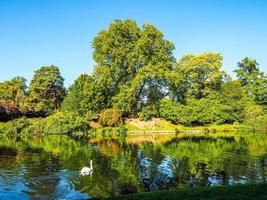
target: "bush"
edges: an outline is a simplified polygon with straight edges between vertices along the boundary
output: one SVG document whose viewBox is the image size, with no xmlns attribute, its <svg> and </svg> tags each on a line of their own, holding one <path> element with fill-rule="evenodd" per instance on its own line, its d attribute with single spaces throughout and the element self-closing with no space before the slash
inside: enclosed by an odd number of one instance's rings
<svg viewBox="0 0 267 200">
<path fill-rule="evenodd" d="M 146 106 L 146 108 L 145 106 L 139 114 L 138 114 L 141 121 L 147 121 L 151 119 L 153 118 L 151 117 L 157 117 L 158 115 L 158 113 L 155 107 L 156 106 Z"/>
<path fill-rule="evenodd" d="M 232 117 L 229 113 L 230 107 L 222 104 L 216 99 L 206 99 L 204 98 L 199 100 L 193 99 L 188 99 L 187 104 L 183 105 L 172 101 L 168 99 L 163 99 L 160 104 L 160 116 L 165 119 L 175 123 L 179 123 L 190 126 L 195 125 L 201 125 L 215 123 L 220 124 L 232 121 Z"/>
<path fill-rule="evenodd" d="M 244 109 L 245 119 L 245 121 L 254 120 L 260 120 L 263 116 L 264 114 L 263 107 L 262 107 L 258 105 L 251 105 L 253 106 L 249 106 Z"/>
<path fill-rule="evenodd" d="M 245 120 L 242 129 L 242 131 L 247 132 L 254 132 L 263 131 L 263 132 L 267 130 L 267 122 L 266 124 L 267 118 L 267 114 L 265 114 L 262 107 L 258 105 L 256 105 L 252 106 L 246 107 L 244 112 L 245 114 Z"/>
<path fill-rule="evenodd" d="M 165 119 L 174 123 L 177 123 L 178 121 L 178 113 L 180 109 L 181 111 L 180 107 L 183 106 L 179 104 L 174 102 L 169 99 L 162 99 L 160 103 L 160 116 Z"/>
<path fill-rule="evenodd" d="M 118 109 L 112 108 L 104 110 L 100 113 L 99 123 L 103 126 L 117 127 L 121 122 L 122 118 L 121 113 Z"/>
<path fill-rule="evenodd" d="M 123 123 L 121 123 L 118 129 L 119 135 L 125 137 L 127 134 L 127 129 Z"/>
<path fill-rule="evenodd" d="M 1 127 L 0 132 L 3 134 L 14 135 L 21 134 L 25 129 L 29 127 L 30 123 L 28 119 L 24 117 L 10 121 L 6 123 Z"/>
<path fill-rule="evenodd" d="M 83 118 L 77 114 L 72 112 L 57 112 L 52 115 L 41 120 L 34 124 L 31 128 L 32 132 L 36 134 L 66 134 L 71 135 L 76 132 L 86 132 L 88 128 L 87 121 Z"/>
<path fill-rule="evenodd" d="M 188 117 L 186 122 L 193 125 L 201 125 L 214 123 L 219 124 L 221 124 L 231 120 L 231 116 L 228 114 L 231 109 L 227 106 L 222 104 L 216 99 L 208 99 L 202 98 L 204 99 L 197 100 L 193 99 L 189 100 L 185 110 L 187 111 Z"/>
</svg>

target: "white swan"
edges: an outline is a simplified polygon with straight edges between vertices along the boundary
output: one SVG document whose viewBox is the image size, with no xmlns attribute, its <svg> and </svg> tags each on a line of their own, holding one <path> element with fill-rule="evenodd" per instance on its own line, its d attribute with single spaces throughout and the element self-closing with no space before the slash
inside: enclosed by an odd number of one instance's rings
<svg viewBox="0 0 267 200">
<path fill-rule="evenodd" d="M 80 172 L 80 173 L 82 176 L 91 175 L 93 172 L 92 160 L 90 160 L 90 167 L 83 167 Z"/>
</svg>

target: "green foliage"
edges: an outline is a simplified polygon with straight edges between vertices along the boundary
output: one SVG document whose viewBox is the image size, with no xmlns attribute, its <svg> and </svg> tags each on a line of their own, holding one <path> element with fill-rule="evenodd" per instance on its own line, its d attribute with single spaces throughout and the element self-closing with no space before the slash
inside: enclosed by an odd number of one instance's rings
<svg viewBox="0 0 267 200">
<path fill-rule="evenodd" d="M 243 122 L 245 117 L 244 111 L 245 107 L 249 106 L 250 105 L 254 105 L 254 103 L 253 99 L 246 95 L 243 88 L 242 87 L 240 81 L 236 80 L 238 81 L 231 81 L 227 82 L 222 85 L 222 88 L 218 97 L 221 103 L 229 107 L 228 111 L 229 116 L 228 120 L 225 122 L 227 122 L 231 123 L 236 121 L 239 122 Z"/>
<path fill-rule="evenodd" d="M 104 110 L 100 113 L 99 122 L 102 126 L 107 126 L 114 127 L 118 126 L 121 122 L 122 118 L 121 116 L 121 112 L 118 109 L 112 108 Z"/>
<path fill-rule="evenodd" d="M 16 77 L 12 79 L 11 80 L 0 83 L 0 99 L 3 100 L 12 102 L 15 104 L 19 105 L 24 100 L 26 91 L 26 79 L 22 77 Z"/>
<path fill-rule="evenodd" d="M 227 75 L 221 69 L 222 65 L 222 61 L 223 57 L 219 54 L 213 53 L 205 53 L 201 55 L 187 55 L 183 57 L 178 63 L 176 67 L 177 73 L 181 73 L 183 77 L 184 81 L 185 95 L 187 97 L 193 97 L 199 99 L 212 95 L 214 92 L 219 90 L 224 78 Z"/>
<path fill-rule="evenodd" d="M 250 59 L 246 57 L 242 61 L 238 63 L 238 67 L 235 71 L 237 75 L 237 77 L 241 82 L 241 84 L 244 88 L 247 94 L 252 97 L 260 104 L 267 105 L 267 75 L 262 72 L 259 69 L 257 61 L 253 59 Z"/>
<path fill-rule="evenodd" d="M 118 128 L 119 136 L 121 136 L 125 137 L 127 133 L 127 129 L 123 123 L 121 123 Z"/>
<path fill-rule="evenodd" d="M 93 75 L 97 82 L 102 81 L 102 96 L 102 102 L 106 102 L 107 108 L 111 103 L 115 107 L 121 110 L 124 115 L 128 115 L 137 116 L 137 112 L 141 110 L 141 105 L 153 103 L 161 99 L 164 85 L 162 84 L 163 80 L 160 76 L 171 69 L 174 62 L 174 58 L 172 52 L 174 45 L 169 41 L 164 39 L 162 33 L 152 25 L 146 24 L 139 28 L 135 21 L 131 20 L 116 20 L 110 24 L 108 30 L 103 30 L 93 39 L 93 46 L 94 50 L 93 54 L 96 64 Z"/>
<path fill-rule="evenodd" d="M 267 115 L 264 111 L 262 106 L 256 105 L 252 105 L 254 106 L 249 106 L 245 108 L 244 115 L 245 113 L 245 119 L 243 127 L 243 131 L 248 132 L 254 132 L 252 133 L 259 132 L 263 132 L 267 130 Z"/>
<path fill-rule="evenodd" d="M 228 121 L 230 117 L 228 113 L 230 109 L 229 107 L 223 104 L 219 101 L 216 99 L 209 99 L 203 98 L 199 100 L 192 99 L 188 100 L 188 104 L 186 106 L 185 112 L 187 112 L 186 116 L 183 122 L 185 123 L 189 123 L 191 125 L 198 124 L 200 125 L 205 124 L 209 124 L 214 123 L 221 124 Z"/>
<path fill-rule="evenodd" d="M 176 103 L 168 99 L 164 99 L 161 101 L 160 112 L 161 117 L 165 119 L 176 123 L 180 123 L 186 125 L 200 125 L 214 123 L 220 124 L 224 123 L 243 122 L 245 119 L 245 110 L 247 107 L 255 105 L 255 103 L 253 99 L 245 93 L 240 81 L 229 81 L 220 85 L 220 90 L 215 94 L 206 98 L 197 99 L 193 98 L 186 98 L 183 104 Z"/>
<path fill-rule="evenodd" d="M 12 135 L 16 135 L 20 134 L 27 129 L 27 128 L 30 124 L 29 120 L 27 118 L 23 117 L 21 118 L 10 121 L 6 123 L 1 127 L 0 128 L 0 133 L 3 134 Z"/>
<path fill-rule="evenodd" d="M 161 117 L 174 123 L 178 123 L 179 114 L 184 108 L 184 106 L 180 104 L 174 102 L 169 99 L 165 99 L 167 98 L 163 99 L 162 99 L 160 103 L 160 117 Z"/>
<path fill-rule="evenodd" d="M 238 69 L 235 70 L 236 73 L 238 78 L 241 82 L 242 86 L 252 83 L 250 82 L 256 79 L 257 79 L 260 74 L 257 61 L 252 59 L 250 59 L 247 57 L 240 62 L 238 62 Z"/>
<path fill-rule="evenodd" d="M 159 110 L 154 106 L 153 105 L 149 106 L 143 107 L 141 112 L 139 113 L 138 114 L 139 118 L 144 121 L 146 121 L 152 119 L 152 117 L 158 117 L 159 113 Z"/>
<path fill-rule="evenodd" d="M 63 84 L 64 80 L 57 66 L 49 65 L 36 70 L 28 90 L 26 86 L 26 80 L 22 77 L 16 77 L 11 80 L 0 83 L 0 121 L 7 121 L 21 116 L 34 117 L 42 117 L 50 115 L 59 110 L 68 113 L 75 113 L 89 121 L 100 113 L 100 123 L 104 126 L 119 126 L 122 117 L 138 117 L 142 120 L 148 120 L 154 117 L 161 117 L 172 122 L 187 125 L 201 125 L 213 123 L 218 124 L 226 123 L 245 122 L 249 128 L 251 123 L 261 124 L 267 110 L 267 77 L 265 73 L 260 71 L 256 60 L 245 58 L 239 63 L 236 72 L 238 80 L 231 80 L 230 76 L 221 69 L 223 58 L 221 54 L 215 53 L 205 53 L 198 55 L 185 55 L 177 63 L 173 55 L 174 44 L 164 38 L 164 34 L 154 26 L 150 24 L 144 24 L 140 26 L 133 20 L 116 20 L 109 25 L 107 29 L 99 32 L 92 42 L 95 65 L 92 75 L 83 74 L 79 76 L 69 88 L 66 96 Z M 62 118 L 62 124 L 67 123 L 68 119 Z M 60 114 L 50 116 L 55 117 Z M 69 131 L 61 130 L 65 133 Z M 112 107 L 115 109 L 107 109 Z"/>
<path fill-rule="evenodd" d="M 11 80 L 0 83 L 0 121 L 3 121 L 15 118 L 26 112 L 25 102 L 26 92 L 26 79 L 22 77 L 16 77 L 12 79 Z"/>
<path fill-rule="evenodd" d="M 73 112 L 77 112 L 80 114 L 84 114 L 88 111 L 87 108 L 88 106 L 84 104 L 88 97 L 88 93 L 86 96 L 86 92 L 92 88 L 92 81 L 93 83 L 92 77 L 86 74 L 82 74 L 75 80 L 74 84 L 73 84 L 69 87 L 67 96 L 65 97 L 63 103 L 62 101 L 61 110 L 64 111 Z"/>
<path fill-rule="evenodd" d="M 60 107 L 61 102 L 62 102 L 65 95 L 65 89 L 63 85 L 64 80 L 62 76 L 60 74 L 58 67 L 51 65 L 52 66 L 42 67 L 40 69 L 36 70 L 34 76 L 32 80 L 29 88 L 27 101 L 30 106 L 32 111 L 46 115 L 50 114 L 54 111 L 59 109 Z"/>
<path fill-rule="evenodd" d="M 31 133 L 33 134 L 42 135 L 62 135 L 64 134 L 71 135 L 76 132 L 86 132 L 88 128 L 88 125 L 86 120 L 78 115 L 78 114 L 70 112 L 56 112 L 56 113 L 36 122 L 29 128 Z"/>
<path fill-rule="evenodd" d="M 226 122 L 230 120 L 231 116 L 228 114 L 230 109 L 228 106 L 221 103 L 215 99 L 206 99 L 204 98 L 199 100 L 193 99 L 189 99 L 185 105 L 174 102 L 168 99 L 164 99 L 161 101 L 160 110 L 161 117 L 167 120 L 171 121 L 175 123 L 180 123 L 186 125 L 201 125 L 214 123 L 221 124 Z"/>
</svg>

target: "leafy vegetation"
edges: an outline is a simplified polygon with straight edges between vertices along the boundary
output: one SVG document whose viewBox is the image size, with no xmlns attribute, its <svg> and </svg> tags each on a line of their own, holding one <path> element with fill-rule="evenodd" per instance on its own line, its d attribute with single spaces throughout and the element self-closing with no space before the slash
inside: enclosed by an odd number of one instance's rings
<svg viewBox="0 0 267 200">
<path fill-rule="evenodd" d="M 99 118 L 99 123 L 103 126 L 118 126 L 123 118 L 139 118 L 146 121 L 156 117 L 161 117 L 173 123 L 188 126 L 198 126 L 210 124 L 228 124 L 239 123 L 243 124 L 245 129 L 252 129 L 255 123 L 255 129 L 267 129 L 263 122 L 266 122 L 267 77 L 265 73 L 260 70 L 257 61 L 249 58 L 245 58 L 237 64 L 235 71 L 237 79 L 233 80 L 228 73 L 222 70 L 223 56 L 217 53 L 205 53 L 198 55 L 184 55 L 180 60 L 176 60 L 172 53 L 175 48 L 173 43 L 165 38 L 163 33 L 151 24 L 144 24 L 140 26 L 133 20 L 114 20 L 106 30 L 102 30 L 97 34 L 92 43 L 95 66 L 92 75 L 81 74 L 66 91 L 63 84 L 64 80 L 60 73 L 58 67 L 52 65 L 42 67 L 36 70 L 28 88 L 24 77 L 16 77 L 11 80 L 0 83 L 0 121 L 6 121 L 20 117 L 49 117 L 43 121 L 45 125 L 41 123 L 39 129 L 47 130 L 57 133 L 61 132 L 68 134 L 70 130 L 83 129 L 84 125 L 83 118 L 89 123 L 90 120 Z M 68 123 L 72 120 L 76 123 L 72 128 Z M 56 127 L 65 125 L 68 127 Z"/>
<path fill-rule="evenodd" d="M 112 127 L 117 126 L 123 121 L 120 120 L 122 120 L 120 111 L 118 109 L 110 108 L 112 109 L 107 109 L 102 111 L 100 114 L 99 120 L 100 124 L 104 126 L 108 126 Z"/>
<path fill-rule="evenodd" d="M 51 65 L 53 66 L 45 67 L 41 67 L 39 70 L 35 71 L 35 73 L 32 80 L 29 88 L 27 92 L 28 92 L 27 100 L 25 100 L 29 103 L 30 111 L 43 114 L 44 115 L 48 115 L 52 113 L 54 111 L 58 110 L 63 99 L 65 94 L 65 90 L 63 84 L 64 80 L 60 74 L 58 67 Z"/>
<path fill-rule="evenodd" d="M 0 120 L 3 121 L 9 120 L 20 116 L 22 115 L 20 114 L 25 112 L 25 107 L 26 89 L 26 79 L 22 77 L 16 77 L 11 80 L 0 83 Z"/>
<path fill-rule="evenodd" d="M 80 116 L 75 113 L 69 112 L 57 112 L 47 117 L 42 119 L 30 120 L 24 117 L 5 123 L 0 129 L 0 133 L 6 134 L 19 135 L 59 135 L 64 134 L 69 135 L 76 134 L 79 132 L 85 133 L 88 129 L 88 124 L 86 120 Z"/>
<path fill-rule="evenodd" d="M 65 134 L 69 134 L 67 135 L 77 132 L 84 132 L 88 129 L 88 125 L 86 120 L 83 118 L 74 113 L 68 112 L 66 113 L 62 112 L 58 112 L 34 124 L 32 128 L 34 130 L 33 134 L 36 130 L 38 135 L 39 134 Z"/>
<path fill-rule="evenodd" d="M 23 117 L 22 118 L 16 119 L 3 124 L 0 128 L 0 133 L 4 134 L 13 135 L 15 136 L 22 133 L 30 126 L 30 122 L 27 118 Z"/>
</svg>

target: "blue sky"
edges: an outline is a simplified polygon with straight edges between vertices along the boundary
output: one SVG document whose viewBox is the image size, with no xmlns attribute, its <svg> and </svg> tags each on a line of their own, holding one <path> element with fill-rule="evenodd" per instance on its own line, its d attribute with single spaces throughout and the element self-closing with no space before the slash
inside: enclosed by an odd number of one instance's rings
<svg viewBox="0 0 267 200">
<path fill-rule="evenodd" d="M 92 54 L 91 41 L 101 29 L 106 29 L 109 23 L 116 19 L 124 19 L 128 18 L 135 19 L 139 24 L 150 23 L 154 25 L 164 33 L 166 39 L 173 41 L 176 47 L 174 54 L 177 59 L 187 53 L 199 54 L 205 52 L 219 52 L 224 56 L 224 64 L 223 69 L 231 73 L 236 68 L 236 63 L 247 56 L 257 59 L 261 70 L 267 72 L 267 1 L 263 0 L 170 0 L 80 0 L 66 1 L 60 0 L 0 0 L 0 82 L 10 79 L 17 75 L 25 76 L 30 81 L 35 70 L 42 66 L 54 64 L 58 65 L 65 80 L 65 85 L 69 86 L 80 73 L 91 73 L 94 65 Z"/>
</svg>

